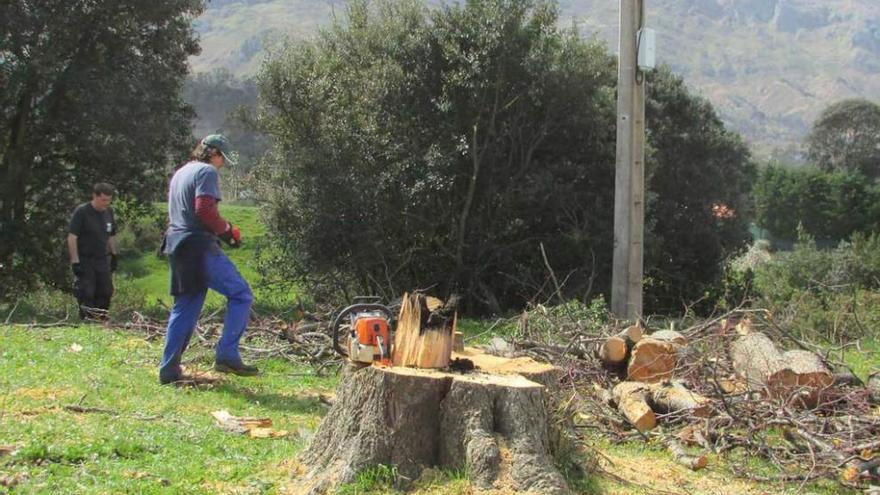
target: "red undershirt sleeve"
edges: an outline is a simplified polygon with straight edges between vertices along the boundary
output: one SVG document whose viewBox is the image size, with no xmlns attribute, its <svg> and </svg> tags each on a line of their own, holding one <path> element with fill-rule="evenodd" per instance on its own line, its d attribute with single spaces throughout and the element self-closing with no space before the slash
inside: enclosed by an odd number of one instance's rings
<svg viewBox="0 0 880 495">
<path fill-rule="evenodd" d="M 196 215 L 207 228 L 216 234 L 220 234 L 226 231 L 229 225 L 227 221 L 220 216 L 217 205 L 218 201 L 214 197 L 208 196 L 198 196 L 195 203 Z"/>
</svg>

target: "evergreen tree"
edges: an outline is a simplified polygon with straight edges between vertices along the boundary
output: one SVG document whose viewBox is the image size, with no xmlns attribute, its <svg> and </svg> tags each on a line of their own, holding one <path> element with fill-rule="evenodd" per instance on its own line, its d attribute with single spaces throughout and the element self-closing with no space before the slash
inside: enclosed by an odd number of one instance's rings
<svg viewBox="0 0 880 495">
<path fill-rule="evenodd" d="M 191 21 L 204 9 L 202 0 L 171 0 L 156 2 L 129 0 L 88 1 L 84 0 L 5 0 L 0 9 L 0 119 L 0 296 L 9 297 L 38 278 L 58 276 L 66 265 L 59 258 L 67 215 L 76 204 L 88 198 L 92 183 L 99 181 L 114 183 L 122 195 L 144 199 L 155 197 L 158 185 L 164 180 L 169 156 L 179 158 L 184 149 L 192 145 L 189 128 L 190 109 L 179 99 L 189 56 L 199 52 Z"/>
</svg>

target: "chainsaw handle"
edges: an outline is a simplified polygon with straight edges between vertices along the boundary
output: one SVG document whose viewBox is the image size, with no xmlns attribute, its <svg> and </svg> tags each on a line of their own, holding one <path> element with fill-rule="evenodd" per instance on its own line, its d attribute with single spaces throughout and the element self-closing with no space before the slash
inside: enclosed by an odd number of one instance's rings
<svg viewBox="0 0 880 495">
<path fill-rule="evenodd" d="M 332 325 L 332 338 L 334 350 L 339 354 L 348 358 L 348 352 L 339 345 L 339 329 L 345 317 L 356 311 L 373 311 L 377 310 L 383 312 L 387 315 L 389 322 L 394 318 L 392 311 L 385 305 L 374 303 L 357 303 L 349 306 L 342 310 L 335 318 Z"/>
</svg>

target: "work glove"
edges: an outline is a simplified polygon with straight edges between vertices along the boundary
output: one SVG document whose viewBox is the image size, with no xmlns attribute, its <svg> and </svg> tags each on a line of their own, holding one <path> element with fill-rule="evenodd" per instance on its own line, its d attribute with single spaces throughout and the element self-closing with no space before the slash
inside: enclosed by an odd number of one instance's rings
<svg viewBox="0 0 880 495">
<path fill-rule="evenodd" d="M 110 257 L 110 268 L 111 272 L 115 272 L 117 270 L 118 264 L 118 259 L 116 254 L 111 254 Z"/>
<path fill-rule="evenodd" d="M 71 270 L 73 274 L 76 278 L 80 278 L 83 274 L 83 270 L 81 264 L 78 262 L 71 264 Z"/>
<path fill-rule="evenodd" d="M 225 231 L 218 236 L 218 237 L 228 245 L 233 248 L 239 248 L 241 245 L 241 234 L 239 228 L 235 226 L 230 223 Z"/>
</svg>

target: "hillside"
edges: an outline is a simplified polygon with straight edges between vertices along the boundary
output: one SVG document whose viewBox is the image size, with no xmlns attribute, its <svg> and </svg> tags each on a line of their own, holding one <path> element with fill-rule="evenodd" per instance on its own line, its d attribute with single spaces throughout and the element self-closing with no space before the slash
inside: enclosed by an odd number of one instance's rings
<svg viewBox="0 0 880 495">
<path fill-rule="evenodd" d="M 658 60 L 683 75 L 692 87 L 712 101 L 725 121 L 747 139 L 761 156 L 792 149 L 800 143 L 818 113 L 831 102 L 850 97 L 874 98 L 880 91 L 880 13 L 875 0 L 647 0 L 647 23 L 658 31 Z M 341 0 L 221 0 L 211 2 L 206 13 L 195 22 L 202 41 L 203 53 L 191 61 L 195 72 L 224 66 L 240 77 L 255 74 L 268 47 L 286 36 L 303 40 L 345 9 Z M 596 36 L 608 42 L 613 52 L 617 47 L 618 2 L 606 0 L 560 0 L 563 25 L 575 24 L 585 36 Z"/>
</svg>

